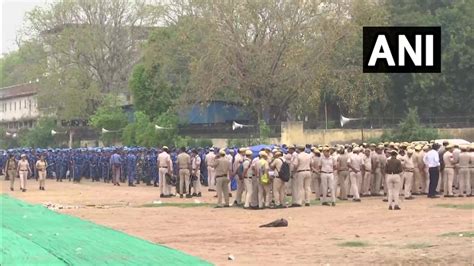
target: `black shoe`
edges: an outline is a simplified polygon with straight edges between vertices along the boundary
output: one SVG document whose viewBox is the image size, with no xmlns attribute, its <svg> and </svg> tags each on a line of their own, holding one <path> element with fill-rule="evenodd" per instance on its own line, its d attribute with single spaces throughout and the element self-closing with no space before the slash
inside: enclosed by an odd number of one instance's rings
<svg viewBox="0 0 474 266">
<path fill-rule="evenodd" d="M 329 206 L 331 205 L 327 202 L 323 202 L 322 205 L 325 206 Z"/>
<path fill-rule="evenodd" d="M 164 194 L 160 194 L 160 198 L 165 198 L 165 195 Z"/>
<path fill-rule="evenodd" d="M 197 195 L 197 197 L 201 197 L 202 195 L 200 191 Z"/>
<path fill-rule="evenodd" d="M 293 204 L 289 206 L 290 208 L 301 207 L 303 207 L 299 204 Z"/>
<path fill-rule="evenodd" d="M 430 195 L 432 196 L 428 196 L 428 198 L 440 198 L 440 196 L 436 195 Z"/>
<path fill-rule="evenodd" d="M 193 192 L 192 197 L 197 197 L 197 195 L 198 194 L 194 193 Z"/>
<path fill-rule="evenodd" d="M 152 186 L 157 187 L 158 187 L 158 185 L 156 183 Z"/>
<path fill-rule="evenodd" d="M 192 195 L 191 194 L 187 194 L 186 197 L 187 198 L 192 198 Z"/>
<path fill-rule="evenodd" d="M 130 184 L 128 186 L 132 187 L 136 187 L 137 186 L 132 183 L 128 183 Z"/>
<path fill-rule="evenodd" d="M 22 192 L 26 192 L 26 189 L 22 189 Z"/>
<path fill-rule="evenodd" d="M 460 194 L 460 195 L 457 196 L 459 197 L 465 197 L 465 195 L 464 194 Z"/>
<path fill-rule="evenodd" d="M 408 197 L 406 197 L 405 200 L 412 200 L 415 198 L 411 196 Z"/>
<path fill-rule="evenodd" d="M 335 202 L 333 202 L 332 201 L 331 206 L 335 207 L 333 206 L 336 206 Z"/>
<path fill-rule="evenodd" d="M 45 191 L 45 189 L 46 188 L 42 187 L 42 190 Z"/>
<path fill-rule="evenodd" d="M 180 194 L 180 198 L 183 198 L 183 194 Z"/>
<path fill-rule="evenodd" d="M 308 207 L 310 206 L 310 203 L 305 203 L 305 206 Z"/>
<path fill-rule="evenodd" d="M 230 207 L 230 205 L 226 204 L 228 205 L 225 205 L 222 207 L 226 208 Z"/>
<path fill-rule="evenodd" d="M 11 191 L 14 191 L 14 188 L 10 188 Z"/>
<path fill-rule="evenodd" d="M 354 199 L 351 201 L 356 202 L 361 202 L 361 199 Z"/>
<path fill-rule="evenodd" d="M 389 206 L 388 210 L 389 208 L 389 210 L 393 210 L 392 206 Z"/>
<path fill-rule="evenodd" d="M 388 202 L 388 199 L 383 199 L 383 202 Z"/>
<path fill-rule="evenodd" d="M 233 203 L 233 207 L 235 205 L 238 205 L 237 201 L 234 201 Z"/>
<path fill-rule="evenodd" d="M 229 197 L 232 197 L 232 193 L 229 193 Z"/>
<path fill-rule="evenodd" d="M 451 198 L 455 196 L 453 195 L 446 195 L 443 197 L 448 197 Z"/>
<path fill-rule="evenodd" d="M 395 205 L 394 208 L 394 210 L 401 210 L 401 208 L 397 205 Z"/>
<path fill-rule="evenodd" d="M 117 186 L 120 186 L 119 182 L 118 184 L 117 182 Z"/>
</svg>

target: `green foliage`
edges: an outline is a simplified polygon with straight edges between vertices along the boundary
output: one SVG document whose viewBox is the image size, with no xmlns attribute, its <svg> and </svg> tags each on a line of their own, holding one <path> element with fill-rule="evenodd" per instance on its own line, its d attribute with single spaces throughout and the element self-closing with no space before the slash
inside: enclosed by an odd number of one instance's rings
<svg viewBox="0 0 474 266">
<path fill-rule="evenodd" d="M 207 147 L 212 147 L 213 145 L 213 144 L 212 140 L 208 139 L 197 139 L 191 138 L 187 141 L 187 145 L 185 145 L 192 148 Z"/>
<path fill-rule="evenodd" d="M 260 138 L 252 138 L 248 139 L 228 139 L 227 142 L 227 147 L 243 147 L 257 145 L 262 144 L 262 141 L 261 143 Z"/>
<path fill-rule="evenodd" d="M 103 128 L 112 131 L 120 131 L 116 132 L 103 133 L 100 138 L 106 146 L 112 145 L 111 144 L 120 138 L 120 132 L 127 124 L 127 117 L 120 106 L 116 104 L 118 101 L 115 97 L 109 96 L 105 100 L 103 105 L 97 109 L 97 111 L 91 116 L 89 120 L 91 126 L 99 130 Z"/>
<path fill-rule="evenodd" d="M 270 128 L 266 123 L 264 120 L 260 120 L 259 123 L 259 139 L 260 143 L 267 143 L 271 133 L 271 129 Z"/>
<path fill-rule="evenodd" d="M 4 127 L 0 127 L 0 147 L 1 149 L 5 149 L 19 147 L 19 139 L 17 138 L 13 138 L 12 136 L 8 136 L 6 135 L 7 129 Z"/>
<path fill-rule="evenodd" d="M 24 131 L 18 133 L 19 137 L 19 142 L 20 146 L 24 147 L 43 148 L 52 147 L 54 144 L 54 138 L 51 134 L 51 130 L 55 128 L 56 125 L 54 120 L 49 118 L 43 118 L 38 121 L 36 126 L 30 130 Z"/>
<path fill-rule="evenodd" d="M 378 141 L 375 139 L 371 140 L 376 142 L 383 141 L 406 141 L 408 142 L 420 140 L 430 140 L 439 138 L 438 131 L 433 128 L 429 128 L 425 127 L 420 124 L 419 119 L 418 113 L 416 108 L 410 108 L 408 113 L 406 117 L 399 125 L 399 126 L 391 130 L 385 131 Z"/>
</svg>

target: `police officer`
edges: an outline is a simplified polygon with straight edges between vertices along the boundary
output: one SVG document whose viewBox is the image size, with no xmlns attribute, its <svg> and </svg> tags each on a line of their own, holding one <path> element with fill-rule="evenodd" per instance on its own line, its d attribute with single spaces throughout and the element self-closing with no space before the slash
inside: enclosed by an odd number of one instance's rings
<svg viewBox="0 0 474 266">
<path fill-rule="evenodd" d="M 201 184 L 200 179 L 201 173 L 200 169 L 201 165 L 201 158 L 198 153 L 196 149 L 192 150 L 191 161 L 191 175 L 195 178 L 192 182 L 193 189 L 193 193 L 192 196 L 196 197 L 200 197 L 202 196 L 201 191 Z"/>
<path fill-rule="evenodd" d="M 218 202 L 216 208 L 225 207 L 229 207 L 229 184 L 230 182 L 229 177 L 231 174 L 231 164 L 227 158 L 225 157 L 226 153 L 224 149 L 221 149 L 218 156 L 214 158 L 211 165 L 215 171 L 216 186 Z M 221 204 L 224 197 L 224 205 Z"/>
<path fill-rule="evenodd" d="M 183 197 L 186 192 L 186 198 L 191 198 L 190 190 L 187 190 L 190 188 L 191 158 L 186 152 L 186 151 L 185 147 L 181 147 L 180 152 L 177 157 L 177 166 L 179 173 L 179 188 L 180 198 L 184 198 Z"/>
<path fill-rule="evenodd" d="M 134 181 L 135 181 L 136 170 L 137 158 L 134 151 L 132 149 L 127 156 L 127 164 L 126 171 L 127 169 L 128 186 L 135 187 Z"/>
<path fill-rule="evenodd" d="M 398 154 L 396 150 L 392 150 L 390 154 L 391 154 L 391 158 L 387 162 L 385 170 L 387 179 L 388 190 L 388 194 L 389 210 L 400 210 L 399 203 L 399 195 L 401 184 L 401 180 L 400 175 L 402 172 L 402 165 L 401 161 L 396 158 Z"/>
</svg>

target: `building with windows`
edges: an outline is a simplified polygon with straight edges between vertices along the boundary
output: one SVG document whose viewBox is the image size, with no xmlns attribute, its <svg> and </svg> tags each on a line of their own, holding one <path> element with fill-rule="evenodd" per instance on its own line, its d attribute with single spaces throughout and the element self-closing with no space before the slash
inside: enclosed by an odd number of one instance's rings
<svg viewBox="0 0 474 266">
<path fill-rule="evenodd" d="M 20 84 L 2 88 L 0 88 L 0 127 L 5 127 L 9 132 L 14 132 L 22 128 L 30 128 L 34 126 L 39 116 L 37 101 L 38 85 L 35 81 L 30 83 Z"/>
</svg>

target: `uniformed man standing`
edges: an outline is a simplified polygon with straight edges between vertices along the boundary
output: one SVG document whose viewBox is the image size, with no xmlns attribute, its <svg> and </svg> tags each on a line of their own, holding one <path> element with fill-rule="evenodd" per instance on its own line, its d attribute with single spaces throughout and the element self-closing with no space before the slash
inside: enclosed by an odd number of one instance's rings
<svg viewBox="0 0 474 266">
<path fill-rule="evenodd" d="M 463 197 L 466 195 L 470 195 L 471 193 L 470 174 L 470 167 L 474 167 L 474 159 L 468 151 L 468 146 L 461 146 L 460 148 L 461 152 L 459 155 L 459 165 L 458 163 L 459 171 L 459 197 Z"/>
<path fill-rule="evenodd" d="M 190 186 L 190 180 L 191 158 L 186 152 L 186 151 L 185 147 L 181 147 L 180 152 L 177 157 L 177 164 L 179 172 L 179 188 L 180 198 L 184 198 L 183 197 L 186 192 L 186 198 L 191 198 L 190 190 L 188 190 Z"/>
<path fill-rule="evenodd" d="M 232 175 L 235 179 L 236 178 L 237 185 L 237 189 L 236 196 L 234 203 L 236 206 L 241 205 L 243 192 L 245 191 L 245 186 L 243 178 L 238 176 L 239 174 L 242 175 L 242 173 L 238 173 L 239 169 L 242 169 L 241 166 L 245 157 L 245 153 L 246 149 L 244 148 L 240 148 L 237 154 L 233 157 Z"/>
<path fill-rule="evenodd" d="M 447 197 L 454 197 L 452 187 L 453 187 L 454 175 L 454 168 L 456 164 L 456 162 L 453 155 L 453 150 L 454 146 L 449 144 L 446 148 L 446 150 L 443 155 L 444 169 L 443 173 L 444 175 L 443 180 L 444 178 L 444 196 Z"/>
<path fill-rule="evenodd" d="M 243 168 L 243 175 L 246 193 L 245 196 L 244 205 L 244 209 L 246 209 L 250 208 L 251 200 L 252 202 L 253 188 L 252 179 L 254 175 L 254 173 L 252 165 L 252 151 L 250 150 L 246 150 L 245 152 L 245 156 L 246 156 L 242 164 Z"/>
<path fill-rule="evenodd" d="M 127 158 L 127 165 L 126 170 L 127 168 L 128 185 L 132 187 L 135 187 L 134 181 L 135 181 L 136 170 L 137 158 L 134 151 L 132 150 L 131 150 L 128 155 Z"/>
<path fill-rule="evenodd" d="M 225 157 L 226 153 L 224 149 L 221 149 L 218 156 L 214 158 L 211 162 L 213 162 L 211 165 L 215 171 L 216 188 L 218 200 L 216 208 L 229 207 L 229 184 L 230 182 L 229 177 L 231 174 L 231 164 L 227 158 Z M 224 197 L 224 205 L 221 204 Z"/>
<path fill-rule="evenodd" d="M 343 200 L 347 200 L 348 198 L 349 184 L 349 178 L 348 155 L 343 147 L 341 147 L 338 152 L 339 152 L 339 155 L 336 161 L 337 164 L 336 169 L 337 167 L 338 176 L 340 187 L 340 199 Z"/>
<path fill-rule="evenodd" d="M 400 173 L 402 173 L 402 165 L 401 161 L 397 159 L 397 151 L 392 149 L 391 154 L 391 158 L 387 161 L 386 168 L 385 167 L 388 189 L 388 194 L 389 210 L 400 210 L 399 198 L 399 194 L 401 185 L 400 180 Z"/>
<path fill-rule="evenodd" d="M 169 150 L 167 146 L 163 146 L 162 151 L 157 157 L 157 163 L 159 175 L 159 177 L 160 197 L 164 198 L 171 197 L 170 192 L 170 185 L 167 184 L 166 179 L 166 174 L 172 174 L 172 165 L 171 158 L 169 153 Z"/>
<path fill-rule="evenodd" d="M 321 159 L 321 155 L 319 149 L 315 147 L 313 147 L 312 151 L 313 153 L 311 159 L 311 164 L 310 164 L 312 172 L 312 182 L 316 200 L 319 200 L 321 195 L 321 177 L 320 173 Z"/>
<path fill-rule="evenodd" d="M 18 171 L 18 163 L 16 159 L 15 158 L 13 153 L 11 153 L 7 156 L 9 157 L 5 165 L 5 174 L 10 180 L 10 190 L 13 191 L 14 191 L 14 183 L 16 178 L 18 174 L 17 169 Z"/>
<path fill-rule="evenodd" d="M 46 190 L 44 189 L 45 183 L 45 179 L 46 179 L 48 163 L 46 161 L 44 155 L 41 155 L 39 160 L 36 162 L 35 167 L 36 168 L 38 173 L 39 187 L 40 190 Z"/>
<path fill-rule="evenodd" d="M 274 155 L 274 159 L 270 166 L 270 167 L 275 173 L 275 177 L 273 181 L 273 192 L 275 204 L 276 209 L 277 208 L 283 208 L 285 204 L 285 199 L 286 193 L 285 182 L 281 179 L 279 174 L 284 161 L 283 155 L 281 151 L 276 151 Z"/>
<path fill-rule="evenodd" d="M 371 150 L 366 148 L 364 151 L 363 162 L 364 173 L 362 187 L 362 195 L 366 196 L 370 196 L 371 195 L 370 191 L 369 191 L 372 180 L 372 165 Z"/>
<path fill-rule="evenodd" d="M 208 154 L 205 157 L 205 161 L 207 166 L 208 174 L 208 191 L 215 191 L 216 180 L 215 179 L 215 170 L 213 166 L 215 163 L 214 161 L 216 156 L 214 152 L 214 148 L 211 147 L 209 150 Z"/>
<path fill-rule="evenodd" d="M 300 146 L 298 149 L 299 153 L 298 153 L 294 162 L 295 174 L 293 180 L 292 203 L 291 207 L 301 207 L 303 203 L 303 196 L 304 198 L 305 206 L 310 206 L 311 186 L 311 155 L 305 152 L 304 146 Z"/>
<path fill-rule="evenodd" d="M 348 160 L 348 164 L 350 171 L 349 173 L 351 185 L 351 193 L 353 196 L 353 201 L 358 202 L 360 202 L 359 188 L 358 185 L 361 179 L 362 179 L 361 172 L 362 160 L 358 153 L 359 153 L 359 148 L 355 147 L 352 154 L 350 155 Z"/>
<path fill-rule="evenodd" d="M 200 168 L 201 162 L 201 158 L 198 153 L 196 149 L 192 151 L 191 160 L 191 175 L 195 178 L 192 182 L 193 189 L 193 193 L 192 196 L 199 197 L 201 197 L 201 184 L 200 179 L 201 173 Z"/>
<path fill-rule="evenodd" d="M 120 182 L 119 184 L 120 178 L 120 173 L 122 169 L 121 167 L 122 163 L 122 159 L 118 151 L 116 150 L 110 159 L 110 163 L 109 164 L 112 170 L 112 181 L 115 187 L 116 186 L 120 186 Z"/>
<path fill-rule="evenodd" d="M 335 206 L 336 193 L 335 188 L 334 176 L 334 172 L 336 169 L 336 161 L 330 154 L 329 147 L 323 147 L 323 156 L 321 157 L 320 170 L 322 189 L 322 205 L 330 206 L 330 204 L 327 198 L 328 187 L 331 192 L 331 206 Z"/>
<path fill-rule="evenodd" d="M 26 184 L 28 176 L 32 171 L 29 165 L 29 163 L 25 154 L 23 154 L 21 155 L 21 159 L 18 163 L 17 169 L 18 175 L 20 179 L 20 189 L 22 192 L 26 192 Z"/>
<path fill-rule="evenodd" d="M 414 151 L 411 149 L 407 149 L 407 153 L 404 157 L 403 170 L 404 182 L 404 197 L 406 200 L 410 200 L 414 199 L 411 194 L 415 165 L 414 161 L 415 159 L 413 155 Z"/>
</svg>

